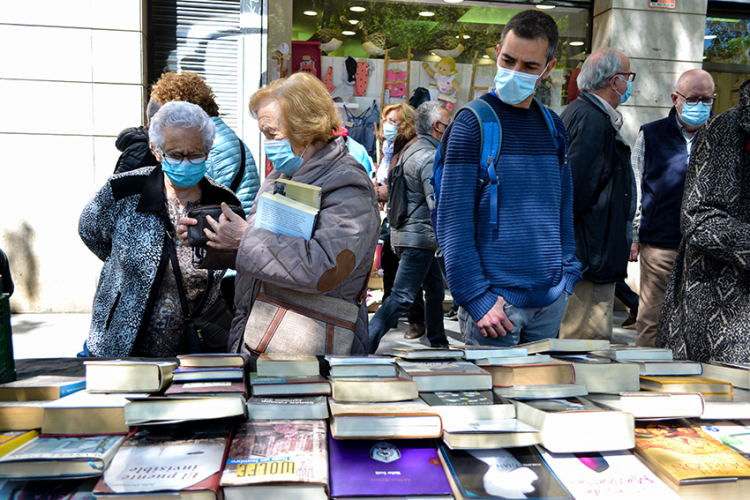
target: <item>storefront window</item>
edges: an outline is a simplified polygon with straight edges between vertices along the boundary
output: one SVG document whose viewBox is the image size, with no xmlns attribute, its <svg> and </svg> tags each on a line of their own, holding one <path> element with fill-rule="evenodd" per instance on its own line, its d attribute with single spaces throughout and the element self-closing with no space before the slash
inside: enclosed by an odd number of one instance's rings
<svg viewBox="0 0 750 500">
<path fill-rule="evenodd" d="M 488 91 L 495 76 L 495 47 L 508 20 L 521 11 L 535 7 L 531 4 L 433 1 L 423 2 L 327 0 L 283 0 L 274 3 L 279 17 L 269 16 L 268 59 L 268 81 L 301 70 L 317 74 L 330 89 L 335 100 L 349 109 L 365 110 L 375 105 L 407 99 L 420 87 L 456 109 L 473 98 Z M 538 89 L 537 98 L 559 113 L 568 104 L 570 75 L 581 65 L 588 51 L 590 35 L 590 9 L 550 5 L 545 11 L 557 21 L 561 37 L 556 56 L 558 62 L 550 76 Z M 408 59 L 412 61 L 385 65 L 385 49 L 389 59 Z M 316 40 L 320 45 L 300 43 Z M 409 83 L 387 83 L 405 80 Z"/>
<path fill-rule="evenodd" d="M 712 17 L 710 8 L 706 24 L 703 68 L 711 73 L 715 81 L 717 98 L 712 111 L 717 114 L 722 113 L 739 103 L 739 89 L 743 82 L 750 78 L 750 17 L 746 13 L 744 18 Z"/>
</svg>

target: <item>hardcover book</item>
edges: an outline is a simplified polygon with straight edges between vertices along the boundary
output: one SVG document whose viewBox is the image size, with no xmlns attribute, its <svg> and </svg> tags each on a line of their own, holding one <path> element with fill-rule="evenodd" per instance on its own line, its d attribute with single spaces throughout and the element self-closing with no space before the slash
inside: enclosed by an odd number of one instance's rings
<svg viewBox="0 0 750 500">
<path fill-rule="evenodd" d="M 472 499 L 519 499 L 524 498 L 554 500 L 573 500 L 573 497 L 548 466 L 534 447 L 504 448 L 489 450 L 454 450 L 441 446 L 439 452 L 456 498 L 461 500 Z"/>
<path fill-rule="evenodd" d="M 418 386 L 416 381 L 406 377 L 383 378 L 364 377 L 360 378 L 339 378 L 330 380 L 333 399 L 338 402 L 387 402 L 412 400 L 418 397 Z"/>
<path fill-rule="evenodd" d="M 280 396 L 305 395 L 331 395 L 331 387 L 330 382 L 319 375 L 304 377 L 260 377 L 251 372 L 250 377 L 250 385 L 254 396 L 271 396 L 276 395 Z"/>
<path fill-rule="evenodd" d="M 331 415 L 331 431 L 334 438 L 388 439 L 401 438 L 433 438 L 440 437 L 442 433 L 442 422 L 440 416 L 434 412 L 430 406 L 420 399 L 409 401 L 393 403 L 371 403 L 341 404 L 329 399 L 329 404 Z"/>
<path fill-rule="evenodd" d="M 181 367 L 173 371 L 173 382 L 194 381 L 223 380 L 244 380 L 244 369 L 236 367 Z"/>
<path fill-rule="evenodd" d="M 750 419 L 750 394 L 746 391 L 742 389 L 735 389 L 732 394 L 703 394 L 704 410 L 701 419 L 706 420 L 745 419 Z"/>
<path fill-rule="evenodd" d="M 631 363 L 639 366 L 639 375 L 644 376 L 685 376 L 702 375 L 704 372 L 702 364 L 698 362 L 679 360 L 671 361 L 620 361 L 620 363 Z M 722 380 L 721 378 L 706 374 L 707 377 Z"/>
<path fill-rule="evenodd" d="M 657 393 L 641 391 L 643 392 L 623 393 L 616 395 L 604 394 L 590 395 L 589 398 L 597 404 L 604 407 L 633 414 L 634 418 L 641 419 L 688 418 L 700 417 L 703 413 L 704 408 L 703 397 L 698 393 Z"/>
<path fill-rule="evenodd" d="M 65 435 L 106 434 L 127 434 L 128 426 L 125 421 L 125 405 L 129 402 L 124 394 L 107 394 L 91 393 L 87 391 L 79 391 L 63 398 L 45 403 L 42 407 L 43 411 L 42 434 Z"/>
<path fill-rule="evenodd" d="M 642 347 L 626 345 L 611 345 L 609 349 L 593 351 L 593 354 L 615 360 L 653 360 L 670 361 L 674 358 L 671 349 L 666 348 L 646 347 Z"/>
<path fill-rule="evenodd" d="M 257 360 L 257 377 L 295 377 L 318 376 L 320 375 L 319 363 L 316 357 L 311 355 L 296 355 L 281 353 L 262 353 Z"/>
<path fill-rule="evenodd" d="M 518 347 L 498 347 L 488 346 L 466 345 L 452 345 L 451 348 L 460 350 L 464 352 L 464 359 L 471 360 L 516 357 L 524 357 L 528 355 L 528 352 L 526 348 Z"/>
<path fill-rule="evenodd" d="M 709 378 L 731 383 L 734 387 L 738 387 L 744 389 L 750 389 L 750 364 L 737 364 L 723 363 L 719 364 L 707 363 L 701 363 L 703 370 L 703 375 Z"/>
<path fill-rule="evenodd" d="M 279 194 L 261 193 L 256 200 L 255 227 L 264 229 L 277 234 L 302 237 L 309 241 L 315 228 L 319 210 Z"/>
<path fill-rule="evenodd" d="M 44 375 L 16 381 L 0 385 L 0 401 L 31 401 L 59 399 L 75 392 L 83 390 L 86 386 L 86 379 L 80 377 L 48 376 Z"/>
<path fill-rule="evenodd" d="M 533 354 L 535 355 L 509 357 L 505 358 L 501 357 L 476 359 L 472 361 L 479 366 L 501 366 L 514 365 L 531 364 L 550 363 L 553 359 L 547 354 Z"/>
<path fill-rule="evenodd" d="M 274 194 L 278 194 L 286 197 L 315 209 L 320 209 L 321 191 L 321 187 L 298 182 L 288 179 L 282 179 L 280 178 L 275 181 L 274 188 Z"/>
<path fill-rule="evenodd" d="M 435 447 L 427 440 L 393 440 L 389 441 L 367 440 L 337 440 L 329 436 L 331 499 L 379 498 L 390 497 L 396 498 L 428 496 L 432 498 L 451 498 L 451 489 L 444 472 Z"/>
<path fill-rule="evenodd" d="M 111 460 L 125 436 L 107 436 L 61 437 L 44 436 L 37 437 L 7 455 L 0 458 L 0 478 L 29 479 L 83 478 L 100 476 Z"/>
<path fill-rule="evenodd" d="M 588 393 L 605 393 L 616 394 L 622 392 L 631 392 L 640 390 L 639 371 L 637 365 L 629 363 L 618 363 L 608 358 L 604 358 L 588 354 L 577 354 L 573 355 L 557 355 L 556 359 L 573 362 L 577 382 L 585 385 Z"/>
<path fill-rule="evenodd" d="M 606 350 L 610 348 L 610 344 L 608 340 L 591 339 L 564 339 L 554 338 L 518 345 L 518 347 L 526 348 L 529 354 L 559 352 L 557 353 L 572 352 L 589 352 L 599 350 Z"/>
<path fill-rule="evenodd" d="M 654 377 L 640 376 L 640 385 L 642 390 L 658 392 L 670 392 L 712 394 L 731 394 L 733 389 L 730 383 L 707 378 L 701 376 L 681 377 L 672 377 L 666 376 Z"/>
<path fill-rule="evenodd" d="M 572 384 L 576 382 L 576 376 L 572 362 L 559 362 L 533 364 L 498 366 L 486 366 L 485 368 L 492 376 L 492 385 L 496 387 L 505 387 L 517 385 L 538 385 L 561 384 Z"/>
<path fill-rule="evenodd" d="M 252 420 L 309 419 L 324 420 L 329 418 L 327 399 L 325 396 L 310 396 L 308 397 L 253 397 L 249 399 L 247 403 L 248 413 L 248 418 Z"/>
<path fill-rule="evenodd" d="M 577 500 L 621 499 L 632 500 L 650 499 L 667 500 L 680 500 L 680 497 L 655 475 L 636 457 L 630 451 L 620 451 L 616 452 L 567 454 L 558 454 L 543 452 L 542 457 L 564 485 Z"/>
<path fill-rule="evenodd" d="M 455 349 L 427 347 L 405 347 L 403 348 L 392 348 L 393 355 L 405 359 L 463 359 L 463 351 Z"/>
<path fill-rule="evenodd" d="M 115 498 L 131 497 L 146 494 L 166 494 L 187 491 L 208 493 L 210 498 L 219 498 L 219 482 L 231 424 L 225 421 L 175 424 L 136 429 L 122 444 L 94 490 L 96 497 Z"/>
<path fill-rule="evenodd" d="M 464 390 L 475 391 L 488 390 L 492 388 L 492 378 L 488 371 L 470 362 L 461 360 L 423 361 L 398 360 L 397 363 L 417 384 L 420 392 L 445 391 L 459 391 Z"/>
<path fill-rule="evenodd" d="M 351 377 L 396 377 L 398 373 L 394 358 L 387 356 L 325 356 L 330 366 L 330 378 Z"/>
<path fill-rule="evenodd" d="M 574 453 L 616 451 L 634 448 L 634 416 L 629 413 L 605 410 L 584 397 L 575 398 L 515 401 L 517 418 L 521 421 L 540 430 L 542 435 L 542 443 L 547 450 L 557 453 Z"/>
<path fill-rule="evenodd" d="M 517 385 L 506 387 L 494 387 L 493 391 L 497 396 L 519 400 L 540 399 L 551 399 L 581 396 L 588 396 L 587 386 L 582 383 L 567 384 L 529 385 Z"/>
<path fill-rule="evenodd" d="M 0 431 L 10 431 L 34 429 L 38 429 L 42 427 L 43 413 L 42 405 L 47 401 L 10 401 L 8 402 L 0 402 Z"/>
<path fill-rule="evenodd" d="M 247 398 L 247 387 L 243 381 L 239 380 L 232 381 L 230 380 L 217 380 L 213 381 L 181 382 L 174 383 L 165 391 L 165 395 L 170 396 L 176 395 L 183 396 L 194 395 L 199 396 L 229 394 L 240 394 Z"/>
<path fill-rule="evenodd" d="M 428 403 L 433 411 L 441 416 L 444 424 L 450 421 L 467 423 L 476 420 L 485 420 L 515 418 L 515 407 L 510 403 L 505 403 L 495 396 L 492 391 L 447 391 L 431 393 L 427 392 L 420 393 L 421 399 Z"/>
<path fill-rule="evenodd" d="M 542 442 L 542 436 L 538 429 L 532 427 L 514 418 L 506 418 L 502 419 L 495 419 L 462 421 L 445 419 L 443 423 L 443 441 L 450 449 L 489 449 L 535 445 Z"/>
<path fill-rule="evenodd" d="M 278 489 L 262 487 L 284 488 L 285 498 L 298 498 L 302 500 L 327 498 L 328 464 L 326 426 L 324 421 L 310 420 L 272 420 L 270 421 L 252 421 L 240 424 L 236 428 L 222 475 L 221 484 L 224 488 L 227 500 L 246 498 L 259 492 L 268 496 L 258 496 L 254 498 L 274 498 L 273 492 L 279 493 Z M 297 487 L 289 489 L 289 485 Z"/>
<path fill-rule="evenodd" d="M 176 356 L 179 361 L 180 367 L 236 367 L 243 368 L 248 358 L 242 354 L 222 353 L 203 353 L 201 354 L 185 354 Z"/>
<path fill-rule="evenodd" d="M 110 360 L 112 361 L 85 361 L 86 371 L 86 389 L 90 392 L 99 392 L 112 393 L 116 392 L 129 393 L 152 393 L 161 391 L 169 385 L 172 380 L 172 373 L 178 366 L 176 362 L 152 361 Z"/>
<path fill-rule="evenodd" d="M 229 417 L 247 417 L 246 399 L 239 393 L 222 396 L 212 397 L 177 396 L 161 397 L 129 398 L 129 402 L 125 406 L 125 421 L 128 426 L 143 425 L 155 425 L 178 422 L 217 419 Z"/>
</svg>

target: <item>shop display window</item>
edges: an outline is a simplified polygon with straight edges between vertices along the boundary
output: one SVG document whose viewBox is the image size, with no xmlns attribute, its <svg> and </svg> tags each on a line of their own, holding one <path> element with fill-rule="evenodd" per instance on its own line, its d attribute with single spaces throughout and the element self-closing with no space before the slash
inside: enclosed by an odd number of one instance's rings
<svg viewBox="0 0 750 500">
<path fill-rule="evenodd" d="M 714 114 L 720 114 L 739 103 L 739 88 L 750 76 L 750 14 L 745 6 L 745 11 L 741 13 L 735 12 L 713 12 L 709 4 L 704 43 L 703 68 L 711 73 L 716 84 L 716 100 L 713 107 Z"/>
<path fill-rule="evenodd" d="M 354 109 L 366 110 L 375 105 L 407 99 L 422 87 L 455 109 L 491 89 L 496 71 L 495 48 L 509 19 L 522 10 L 537 8 L 532 4 L 445 0 L 424 2 L 328 0 L 281 0 L 270 5 L 268 40 L 268 81 L 302 70 L 319 74 L 341 108 L 345 102 L 350 112 Z M 541 7 L 556 20 L 561 34 L 556 54 L 557 63 L 549 78 L 538 87 L 537 96 L 542 102 L 559 113 L 569 103 L 570 79 L 589 51 L 591 18 L 588 6 L 573 7 L 544 2 Z M 309 54 L 309 42 L 319 42 L 320 54 Z M 385 64 L 385 50 L 389 59 L 410 61 Z"/>
</svg>

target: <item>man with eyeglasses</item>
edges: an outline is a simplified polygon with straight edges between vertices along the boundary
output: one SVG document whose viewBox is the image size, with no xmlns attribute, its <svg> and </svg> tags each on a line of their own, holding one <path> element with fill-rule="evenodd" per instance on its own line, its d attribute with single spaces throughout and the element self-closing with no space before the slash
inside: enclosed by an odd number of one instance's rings
<svg viewBox="0 0 750 500">
<path fill-rule="evenodd" d="M 567 130 L 569 141 L 569 157 L 573 183 L 573 208 L 576 255 L 582 266 L 583 279 L 576 284 L 570 297 L 560 331 L 560 338 L 612 339 L 612 318 L 616 284 L 626 278 L 632 238 L 632 220 L 636 207 L 636 189 L 630 160 L 631 150 L 620 132 L 624 118 L 617 108 L 629 99 L 636 74 L 630 71 L 630 60 L 620 51 L 608 48 L 593 52 L 583 64 L 577 82 L 581 91 L 579 97 L 564 110 L 561 116 Z"/>
<path fill-rule="evenodd" d="M 680 214 L 687 170 L 693 144 L 697 132 L 709 118 L 714 100 L 715 85 L 711 74 L 699 68 L 682 73 L 670 98 L 674 104 L 667 118 L 648 123 L 642 126 L 633 151 L 632 160 L 638 191 L 639 211 L 634 220 L 634 229 L 639 236 L 640 244 L 634 243 L 635 256 L 640 252 L 640 305 L 637 323 L 637 346 L 655 346 L 658 323 L 665 292 L 681 239 Z"/>
</svg>

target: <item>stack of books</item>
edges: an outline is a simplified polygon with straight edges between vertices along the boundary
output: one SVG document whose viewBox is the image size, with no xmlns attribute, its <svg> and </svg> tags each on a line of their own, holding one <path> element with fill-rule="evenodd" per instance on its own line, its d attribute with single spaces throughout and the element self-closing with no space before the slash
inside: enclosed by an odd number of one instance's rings
<svg viewBox="0 0 750 500">
<path fill-rule="evenodd" d="M 0 419 L 0 480 L 0 498 L 41 493 L 71 500 L 171 498 L 189 500 L 236 500 L 247 498 L 366 500 L 380 499 L 639 498 L 744 499 L 750 475 L 750 425 L 738 418 L 750 418 L 750 390 L 732 386 L 732 380 L 748 386 L 744 367 L 698 364 L 702 374 L 688 374 L 697 364 L 670 360 L 672 354 L 659 349 L 623 348 L 594 341 L 553 340 L 505 349 L 463 346 L 446 349 L 402 349 L 392 356 L 328 356 L 325 360 L 312 356 L 266 355 L 259 358 L 249 386 L 244 374 L 248 359 L 238 355 L 180 356 L 180 367 L 171 361 L 88 360 L 86 379 L 33 379 L 0 386 Z M 588 395 L 562 397 L 553 391 L 558 387 L 587 387 Z"/>
<path fill-rule="evenodd" d="M 319 362 L 315 356 L 279 354 L 263 354 L 257 360 L 257 373 L 251 374 L 251 382 L 253 395 L 247 402 L 248 415 L 251 420 L 305 419 L 324 420 L 328 418 L 328 408 L 326 396 L 330 394 L 330 385 L 320 374 Z"/>
</svg>

